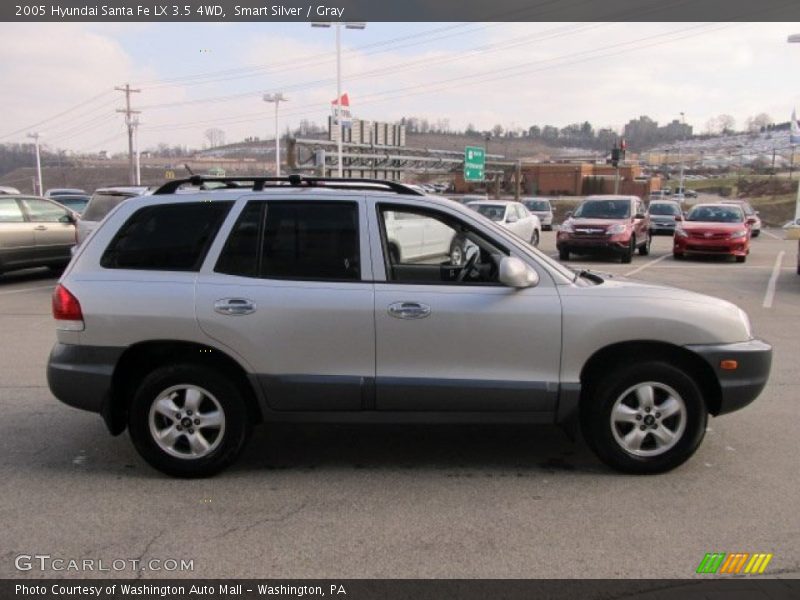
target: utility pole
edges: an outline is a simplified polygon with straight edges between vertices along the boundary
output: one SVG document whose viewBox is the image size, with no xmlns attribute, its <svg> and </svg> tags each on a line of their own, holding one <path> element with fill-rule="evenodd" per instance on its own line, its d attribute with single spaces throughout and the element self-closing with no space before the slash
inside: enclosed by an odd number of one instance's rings
<svg viewBox="0 0 800 600">
<path fill-rule="evenodd" d="M 138 128 L 140 124 L 139 118 L 135 117 L 133 121 L 134 135 L 135 159 L 135 184 L 139 187 L 141 184 L 141 176 L 140 153 L 138 133 Z"/>
<path fill-rule="evenodd" d="M 39 142 L 40 134 L 37 132 L 33 133 L 29 133 L 27 137 L 34 139 L 35 148 L 36 164 L 37 173 L 38 191 L 38 195 L 43 196 L 44 193 L 43 186 L 40 153 L 40 147 Z"/>
<path fill-rule="evenodd" d="M 129 168 L 129 182 L 132 186 L 136 184 L 136 171 L 134 161 L 134 134 L 135 126 L 133 116 L 135 114 L 140 114 L 141 111 L 131 109 L 130 95 L 133 93 L 139 93 L 141 89 L 132 89 L 127 82 L 124 87 L 115 87 L 115 90 L 124 92 L 126 100 L 126 109 L 117 109 L 116 112 L 125 114 L 125 122 L 128 132 L 128 146 Z"/>
<path fill-rule="evenodd" d="M 273 94 L 265 94 L 262 99 L 266 102 L 275 104 L 275 145 L 276 177 L 280 177 L 280 137 L 278 114 L 279 106 L 280 102 L 284 102 L 289 100 L 280 92 Z"/>
</svg>

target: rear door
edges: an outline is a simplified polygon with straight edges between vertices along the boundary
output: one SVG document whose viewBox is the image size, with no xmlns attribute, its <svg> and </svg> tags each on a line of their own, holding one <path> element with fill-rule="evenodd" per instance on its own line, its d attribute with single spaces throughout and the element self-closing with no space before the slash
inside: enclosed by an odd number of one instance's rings
<svg viewBox="0 0 800 600">
<path fill-rule="evenodd" d="M 75 245 L 75 225 L 69 217 L 69 211 L 55 202 L 39 198 L 22 198 L 22 204 L 33 226 L 34 238 L 36 248 L 35 253 L 37 258 L 43 260 L 59 260 L 70 261 L 70 248 Z"/>
<path fill-rule="evenodd" d="M 258 378 L 271 409 L 282 411 L 358 411 L 372 403 L 375 367 L 374 297 L 363 196 L 337 195 L 337 200 L 290 199 L 252 199 L 247 202 L 225 239 L 218 239 L 197 281 L 196 312 L 202 330 L 245 361 Z"/>
<path fill-rule="evenodd" d="M 0 270 L 5 266 L 11 266 L 30 261 L 34 258 L 35 252 L 34 225 L 27 220 L 17 199 L 12 197 L 0 197 Z"/>
</svg>

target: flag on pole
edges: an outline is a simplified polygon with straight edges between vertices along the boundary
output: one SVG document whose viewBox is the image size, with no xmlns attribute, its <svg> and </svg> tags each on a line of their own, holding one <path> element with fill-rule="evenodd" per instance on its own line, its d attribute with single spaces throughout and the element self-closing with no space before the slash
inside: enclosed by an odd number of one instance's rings
<svg viewBox="0 0 800 600">
<path fill-rule="evenodd" d="M 349 94 L 343 93 L 340 98 L 332 100 L 331 102 L 334 121 L 340 123 L 344 127 L 350 127 L 352 120 L 350 109 Z"/>
<path fill-rule="evenodd" d="M 796 145 L 800 144 L 800 123 L 797 118 L 796 113 L 796 109 L 793 109 L 791 120 L 790 135 L 790 145 Z"/>
</svg>

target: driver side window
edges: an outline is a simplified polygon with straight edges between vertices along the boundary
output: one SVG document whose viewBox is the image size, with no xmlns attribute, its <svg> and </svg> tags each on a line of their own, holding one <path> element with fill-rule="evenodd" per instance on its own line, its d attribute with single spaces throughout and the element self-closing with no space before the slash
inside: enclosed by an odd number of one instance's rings
<svg viewBox="0 0 800 600">
<path fill-rule="evenodd" d="M 498 248 L 465 224 L 450 216 L 430 210 L 406 206 L 384 205 L 378 207 L 387 277 L 388 281 L 407 283 L 434 284 L 497 284 L 499 257 L 508 252 Z"/>
</svg>

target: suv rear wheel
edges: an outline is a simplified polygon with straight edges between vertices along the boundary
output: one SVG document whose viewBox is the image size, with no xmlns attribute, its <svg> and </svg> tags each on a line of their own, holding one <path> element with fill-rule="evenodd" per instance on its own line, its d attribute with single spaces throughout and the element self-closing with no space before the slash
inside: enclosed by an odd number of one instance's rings
<svg viewBox="0 0 800 600">
<path fill-rule="evenodd" d="M 189 364 L 163 367 L 154 371 L 145 377 L 135 394 L 129 412 L 129 429 L 132 440 L 140 455 L 153 467 L 167 474 L 182 477 L 203 477 L 213 475 L 231 464 L 239 455 L 250 435 L 251 430 L 246 403 L 238 387 L 226 377 L 212 369 Z"/>
<path fill-rule="evenodd" d="M 581 406 L 581 423 L 584 436 L 595 454 L 608 465 L 623 472 L 644 474 L 668 471 L 685 462 L 696 450 L 704 436 L 707 419 L 707 411 L 699 389 L 693 379 L 684 372 L 663 361 L 651 361 L 613 370 L 591 387 Z"/>
</svg>

